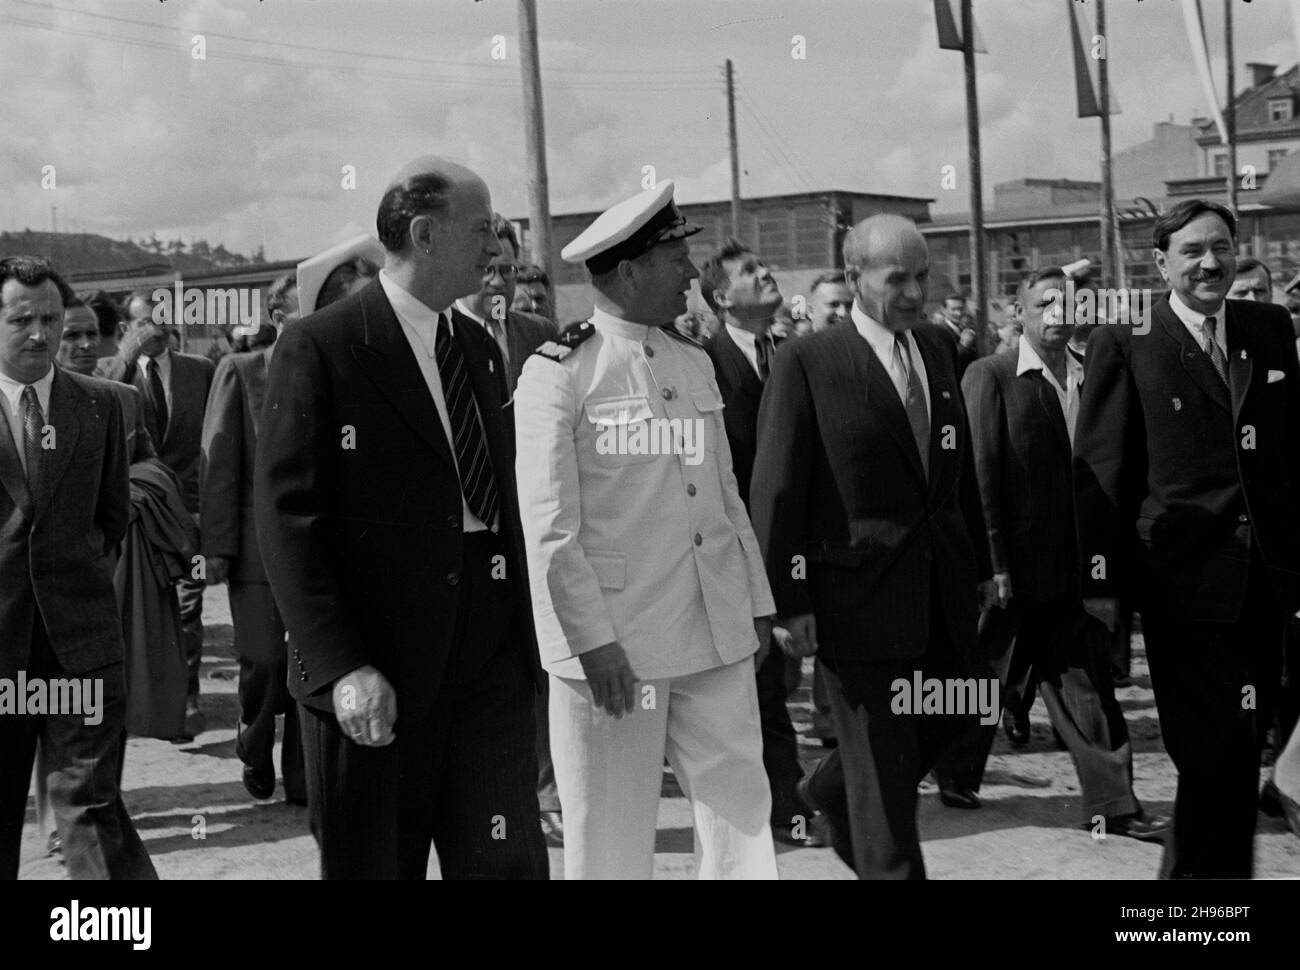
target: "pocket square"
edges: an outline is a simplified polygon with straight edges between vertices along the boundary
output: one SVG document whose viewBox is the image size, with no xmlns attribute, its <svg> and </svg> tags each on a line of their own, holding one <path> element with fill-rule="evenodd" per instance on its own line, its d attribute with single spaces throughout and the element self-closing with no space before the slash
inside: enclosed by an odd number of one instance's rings
<svg viewBox="0 0 1300 970">
<path fill-rule="evenodd" d="M 1284 372 L 1279 370 L 1269 370 L 1267 376 L 1267 383 L 1272 383 L 1283 380 L 1285 376 Z"/>
</svg>

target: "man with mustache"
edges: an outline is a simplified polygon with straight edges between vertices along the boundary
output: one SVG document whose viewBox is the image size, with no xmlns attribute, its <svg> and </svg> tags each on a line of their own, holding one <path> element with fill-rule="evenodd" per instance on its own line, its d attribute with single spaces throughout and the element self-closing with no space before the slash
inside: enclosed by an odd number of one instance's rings
<svg viewBox="0 0 1300 970">
<path fill-rule="evenodd" d="M 1283 308 L 1225 298 L 1236 276 L 1236 219 L 1218 203 L 1191 198 L 1175 206 L 1154 222 L 1154 260 L 1171 291 L 1154 305 L 1151 330 L 1140 337 L 1123 326 L 1103 326 L 1091 335 L 1075 445 L 1074 481 L 1084 603 L 1089 612 L 1113 628 L 1118 595 L 1132 590 L 1141 618 L 1164 744 L 1179 771 L 1173 837 L 1166 845 L 1161 875 L 1178 878 L 1248 878 L 1252 873 L 1261 747 L 1278 693 L 1284 625 L 1300 603 L 1300 375 L 1289 317 Z"/>
<path fill-rule="evenodd" d="M 845 276 L 856 294 L 850 322 L 793 341 L 778 355 L 760 406 L 758 443 L 749 502 L 782 622 L 806 652 L 816 651 L 831 702 L 845 784 L 854 868 L 860 878 L 925 878 L 916 821 L 919 783 L 944 749 L 975 721 L 972 714 L 895 712 L 893 684 L 900 678 L 967 678 L 980 607 L 993 602 L 992 572 L 953 342 L 922 313 L 930 266 L 925 240 L 910 220 L 890 214 L 871 217 L 855 225 L 844 241 Z M 819 804 L 833 819 L 838 813 L 835 804 Z"/>
</svg>

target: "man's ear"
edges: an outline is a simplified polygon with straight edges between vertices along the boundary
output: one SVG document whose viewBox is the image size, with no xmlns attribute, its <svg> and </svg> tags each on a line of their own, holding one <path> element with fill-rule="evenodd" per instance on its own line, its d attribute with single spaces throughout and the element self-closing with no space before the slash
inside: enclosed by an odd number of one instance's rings
<svg viewBox="0 0 1300 970">
<path fill-rule="evenodd" d="M 1153 248 L 1153 255 L 1156 266 L 1160 273 L 1162 279 L 1167 283 L 1169 279 L 1167 269 L 1167 254 L 1162 250 L 1158 248 Z"/>
<path fill-rule="evenodd" d="M 422 214 L 413 218 L 409 226 L 408 237 L 418 252 L 424 253 L 436 248 L 437 224 L 435 218 L 429 214 Z"/>
</svg>

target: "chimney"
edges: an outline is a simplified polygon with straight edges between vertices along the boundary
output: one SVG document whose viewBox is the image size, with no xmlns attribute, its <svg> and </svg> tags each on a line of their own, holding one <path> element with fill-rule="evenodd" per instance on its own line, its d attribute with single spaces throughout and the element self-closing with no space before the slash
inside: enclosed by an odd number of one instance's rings
<svg viewBox="0 0 1300 970">
<path fill-rule="evenodd" d="M 1246 65 L 1251 72 L 1252 79 L 1251 83 L 1251 87 L 1257 87 L 1273 79 L 1276 71 L 1277 65 L 1257 62 L 1251 62 Z"/>
</svg>

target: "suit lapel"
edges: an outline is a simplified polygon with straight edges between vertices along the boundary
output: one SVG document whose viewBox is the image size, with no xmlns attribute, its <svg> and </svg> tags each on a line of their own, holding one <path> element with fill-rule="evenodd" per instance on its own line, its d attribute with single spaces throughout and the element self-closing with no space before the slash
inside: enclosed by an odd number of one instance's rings
<svg viewBox="0 0 1300 970">
<path fill-rule="evenodd" d="M 1229 303 L 1225 302 L 1225 318 L 1228 372 L 1232 411 L 1234 422 L 1237 420 L 1244 400 L 1250 386 L 1253 373 L 1253 348 L 1248 348 L 1249 338 L 1248 327 Z"/>
<path fill-rule="evenodd" d="M 913 328 L 912 332 L 926 369 L 926 375 L 930 401 L 929 444 L 928 469 L 931 496 L 936 493 L 946 472 L 945 456 L 956 454 L 955 450 L 943 448 L 944 429 L 950 427 L 955 429 L 959 422 L 959 412 L 954 396 L 954 388 L 947 379 L 943 363 L 937 356 L 927 340 L 922 337 L 917 328 Z M 906 425 L 910 433 L 910 426 L 904 409 L 903 414 Z"/>
<path fill-rule="evenodd" d="M 27 507 L 29 499 L 25 475 L 18 450 L 20 446 L 14 439 L 7 415 L 0 415 L 0 480 L 17 507 L 21 509 Z M 0 408 L 8 408 L 8 400 L 0 400 Z"/>
<path fill-rule="evenodd" d="M 52 495 L 67 469 L 79 439 L 81 424 L 78 417 L 79 405 L 90 406 L 88 402 L 81 401 L 82 395 L 56 366 L 50 394 L 49 414 L 46 422 L 55 429 L 54 447 L 45 452 L 45 460 L 40 486 L 40 493 L 36 498 L 34 519 L 38 519 L 50 502 Z"/>
<path fill-rule="evenodd" d="M 1210 360 L 1172 309 L 1167 295 L 1156 304 L 1155 315 L 1160 322 L 1168 337 L 1176 342 L 1180 361 L 1185 371 L 1207 395 L 1226 411 L 1231 412 L 1232 408 L 1228 389 L 1219 378 Z"/>
<path fill-rule="evenodd" d="M 887 372 L 869 343 L 850 322 L 835 328 L 841 336 L 842 348 L 852 362 L 856 386 L 864 387 L 868 406 L 893 438 L 914 471 L 919 481 L 925 482 L 925 475 L 903 404 Z M 931 437 L 933 443 L 933 420 Z"/>
<path fill-rule="evenodd" d="M 260 413 L 265 396 L 266 380 L 269 367 L 268 358 L 268 351 L 262 351 L 252 359 L 246 373 L 246 383 L 247 401 L 255 435 L 260 431 Z"/>
<path fill-rule="evenodd" d="M 448 463 L 455 467 L 449 444 L 429 388 L 393 310 L 377 277 L 361 291 L 359 296 L 363 325 L 363 342 L 352 346 L 353 356 L 365 374 L 416 434 Z"/>
<path fill-rule="evenodd" d="M 1042 372 L 1034 372 L 1023 376 L 1035 384 L 1034 391 L 1040 405 L 1043 409 L 1049 423 L 1067 457 L 1071 456 L 1072 450 L 1065 420 L 1056 391 Z"/>
<path fill-rule="evenodd" d="M 724 359 L 727 361 L 731 383 L 739 391 L 743 390 L 761 396 L 762 382 L 731 334 L 724 328 L 721 334 Z"/>
</svg>

